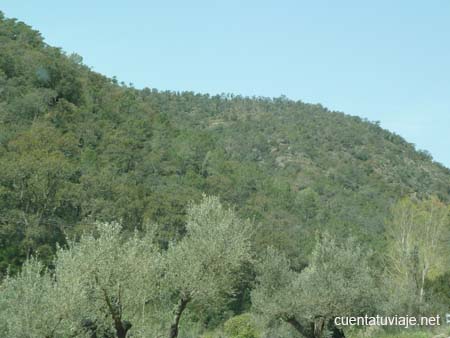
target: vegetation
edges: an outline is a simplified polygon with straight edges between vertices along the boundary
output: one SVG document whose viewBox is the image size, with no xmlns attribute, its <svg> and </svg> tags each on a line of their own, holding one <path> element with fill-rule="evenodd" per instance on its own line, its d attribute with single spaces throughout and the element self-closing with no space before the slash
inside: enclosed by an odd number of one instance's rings
<svg viewBox="0 0 450 338">
<path fill-rule="evenodd" d="M 223 209 L 216 198 L 205 197 L 200 205 L 191 207 L 188 212 L 187 234 L 180 242 L 172 243 L 169 250 L 161 251 L 157 249 L 151 229 L 143 234 L 138 232 L 128 238 L 122 234 L 120 224 L 97 223 L 97 235 L 85 234 L 77 241 L 69 241 L 68 248 L 60 248 L 57 253 L 52 271 L 46 270 L 37 259 L 28 260 L 17 277 L 7 277 L 0 288 L 0 308 L 1 336 L 14 338 L 23 337 L 110 337 L 125 338 L 131 328 L 134 337 L 148 337 L 161 332 L 172 338 L 177 337 L 180 320 L 185 310 L 202 317 L 204 311 L 226 303 L 235 290 L 242 265 L 250 259 L 249 227 L 237 219 L 232 211 Z M 169 318 L 173 309 L 174 319 Z"/>
<path fill-rule="evenodd" d="M 224 332 L 231 338 L 256 338 L 260 337 L 258 329 L 254 323 L 254 320 L 251 314 L 246 313 L 230 318 L 224 325 Z"/>
<path fill-rule="evenodd" d="M 69 55 L 45 43 L 39 32 L 16 20 L 5 18 L 0 12 L 0 334 L 6 337 L 202 337 L 270 337 L 383 336 L 385 331 L 371 333 L 333 326 L 333 317 L 366 313 L 436 314 L 449 310 L 450 292 L 449 232 L 450 170 L 432 160 L 431 156 L 375 123 L 321 107 L 287 99 L 167 92 L 150 89 L 139 90 L 91 71 L 78 55 Z"/>
<path fill-rule="evenodd" d="M 354 316 L 374 313 L 375 296 L 376 286 L 370 272 L 367 256 L 353 240 L 348 240 L 340 245 L 326 234 L 318 242 L 312 254 L 309 266 L 299 273 L 291 270 L 288 260 L 274 251 L 270 249 L 258 268 L 259 277 L 257 279 L 258 285 L 252 293 L 252 303 L 256 311 L 260 312 L 271 320 L 282 320 L 291 325 L 305 338 L 322 338 L 327 328 L 333 337 L 344 337 L 344 333 L 333 325 L 333 318 L 340 316 Z"/>
<path fill-rule="evenodd" d="M 390 279 L 394 288 L 404 290 L 403 297 L 397 297 L 398 302 L 404 302 L 400 305 L 400 309 L 408 306 L 409 313 L 416 314 L 424 311 L 423 307 L 427 305 L 425 301 L 426 295 L 426 282 L 434 279 L 438 276 L 444 276 L 448 270 L 450 251 L 449 234 L 450 230 L 448 220 L 450 210 L 448 206 L 433 198 L 420 202 L 414 199 L 401 199 L 393 208 L 391 221 L 387 225 L 386 232 L 388 236 L 388 256 Z"/>
</svg>

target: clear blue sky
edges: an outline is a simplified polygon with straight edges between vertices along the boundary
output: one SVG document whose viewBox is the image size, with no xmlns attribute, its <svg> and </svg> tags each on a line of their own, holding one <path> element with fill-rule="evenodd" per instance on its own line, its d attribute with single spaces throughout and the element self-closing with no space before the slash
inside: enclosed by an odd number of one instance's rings
<svg viewBox="0 0 450 338">
<path fill-rule="evenodd" d="M 34 1 L 16 0 L 1 0 L 0 9 L 9 17 L 16 17 L 42 32 L 48 43 L 83 56 L 84 62 L 95 70 L 141 88 L 146 86 L 159 89 L 186 90 L 207 93 L 231 93 L 272 97 L 281 95 L 311 103 L 320 103 L 331 109 L 380 121 L 382 126 L 401 135 L 421 149 L 429 150 L 435 159 L 450 168 L 450 0 L 302 1 L 226 0 L 222 1 L 175 1 L 127 0 L 122 1 L 90 0 L 65 1 L 45 0 Z"/>
</svg>

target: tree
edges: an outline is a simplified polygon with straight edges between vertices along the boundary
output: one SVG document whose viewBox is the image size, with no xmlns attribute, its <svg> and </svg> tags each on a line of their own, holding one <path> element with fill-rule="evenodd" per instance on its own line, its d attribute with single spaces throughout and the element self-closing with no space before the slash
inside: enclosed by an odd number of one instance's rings
<svg viewBox="0 0 450 338">
<path fill-rule="evenodd" d="M 425 287 L 427 280 L 438 276 L 449 270 L 449 249 L 450 221 L 449 214 L 450 208 L 434 196 L 424 200 L 419 200 L 415 198 L 404 198 L 394 205 L 391 212 L 391 218 L 386 227 L 386 233 L 388 240 L 388 257 L 390 277 L 394 282 L 396 287 L 410 290 L 418 307 L 423 307 L 425 300 Z"/>
<path fill-rule="evenodd" d="M 309 222 L 315 217 L 319 210 L 320 202 L 320 198 L 318 194 L 312 189 L 308 187 L 298 192 L 295 198 L 295 205 L 298 209 L 301 216 L 301 220 L 305 223 Z"/>
<path fill-rule="evenodd" d="M 3 173 L 0 178 L 0 208 L 2 212 L 0 219 L 0 231 L 5 234 L 0 241 L 9 240 L 5 245 L 16 246 L 22 258 L 39 253 L 41 258 L 51 260 L 51 256 L 54 252 L 55 244 L 64 240 L 64 231 L 70 227 L 78 216 L 80 203 L 79 198 L 80 186 L 78 180 L 78 173 L 74 158 L 78 151 L 75 137 L 70 132 L 63 135 L 56 129 L 47 124 L 41 123 L 35 123 L 31 128 L 9 143 L 8 148 L 0 162 L 0 171 Z"/>
<path fill-rule="evenodd" d="M 15 338 L 32 337 L 58 338 L 67 337 L 127 338 L 131 329 L 134 337 L 147 337 L 163 330 L 172 338 L 177 337 L 180 320 L 187 306 L 192 304 L 192 310 L 201 312 L 227 303 L 233 295 L 242 270 L 243 264 L 251 260 L 250 241 L 251 229 L 249 223 L 238 219 L 232 210 L 225 209 L 216 197 L 205 197 L 199 205 L 190 205 L 185 237 L 176 243 L 172 243 L 167 251 L 160 251 L 152 228 L 148 228 L 146 232 L 124 233 L 118 223 L 97 223 L 95 231 L 83 234 L 78 241 L 67 239 L 67 247 L 58 248 L 54 262 L 54 270 L 49 273 L 37 259 L 30 259 L 16 277 L 8 276 L 0 286 L 0 336 Z M 173 310 L 175 315 L 172 321 L 167 318 Z"/>
<path fill-rule="evenodd" d="M 59 305 L 55 298 L 51 296 L 55 289 L 55 284 L 52 279 L 50 274 L 45 269 L 42 263 L 35 259 L 29 259 L 22 267 L 21 272 L 14 277 L 7 276 L 0 286 L 0 336 L 13 338 L 32 337 L 39 337 L 52 338 L 60 325 L 62 313 L 58 313 L 60 309 Z"/>
<path fill-rule="evenodd" d="M 168 250 L 166 260 L 166 274 L 164 282 L 174 306 L 174 316 L 169 331 L 169 337 L 174 338 L 178 336 L 179 324 L 183 313 L 188 305 L 192 303 L 192 307 L 209 308 L 225 303 L 234 295 L 236 284 L 239 280 L 243 265 L 251 260 L 250 244 L 251 228 L 249 223 L 238 218 L 233 211 L 222 206 L 217 197 L 204 197 L 200 204 L 190 206 L 187 213 L 186 235 L 179 243 L 172 243 Z"/>
<path fill-rule="evenodd" d="M 42 264 L 34 258 L 26 262 L 20 274 L 15 277 L 9 277 L 1 284 L 0 295 L 0 331 L 2 337 L 43 337 L 47 338 L 70 337 L 125 338 L 134 323 L 141 324 L 136 333 L 151 332 L 149 325 L 143 325 L 142 321 L 147 318 L 152 295 L 157 295 L 160 256 L 152 245 L 151 235 L 135 234 L 127 238 L 121 232 L 121 227 L 117 224 L 98 223 L 96 233 L 84 234 L 78 242 L 69 241 L 67 248 L 59 248 L 52 273 L 44 269 Z"/>
<path fill-rule="evenodd" d="M 128 237 L 121 233 L 121 226 L 116 223 L 99 223 L 97 227 L 98 235 L 90 234 L 83 235 L 79 242 L 70 241 L 68 249 L 60 249 L 57 254 L 55 266 L 55 278 L 58 283 L 59 296 L 67 308 L 70 315 L 68 319 L 71 323 L 94 323 L 96 335 L 114 332 L 117 338 L 125 338 L 128 332 L 132 326 L 144 320 L 151 308 L 150 301 L 157 295 L 159 282 L 161 256 L 153 242 L 152 232 L 150 230 L 144 235 L 137 232 L 132 236 Z"/>
<path fill-rule="evenodd" d="M 258 265 L 257 286 L 252 293 L 252 303 L 255 310 L 270 321 L 280 319 L 288 323 L 303 336 L 309 338 L 316 338 L 323 337 L 327 330 L 332 331 L 328 334 L 334 337 L 344 337 L 343 331 L 334 326 L 333 319 L 338 316 L 346 316 L 370 313 L 373 309 L 372 303 L 375 286 L 369 267 L 367 255 L 354 240 L 350 239 L 340 243 L 330 236 L 326 234 L 321 237 L 312 253 L 309 265 L 300 272 L 293 271 L 287 258 L 272 249 L 268 250 L 265 257 Z"/>
</svg>

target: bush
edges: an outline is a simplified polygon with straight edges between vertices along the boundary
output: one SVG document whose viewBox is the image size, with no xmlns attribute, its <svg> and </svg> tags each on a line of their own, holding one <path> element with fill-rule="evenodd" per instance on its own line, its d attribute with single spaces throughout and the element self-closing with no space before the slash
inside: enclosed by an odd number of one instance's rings
<svg viewBox="0 0 450 338">
<path fill-rule="evenodd" d="M 239 315 L 231 318 L 224 324 L 224 330 L 229 338 L 259 338 L 260 336 L 255 324 L 253 318 L 250 314 L 246 313 L 246 314 Z"/>
</svg>

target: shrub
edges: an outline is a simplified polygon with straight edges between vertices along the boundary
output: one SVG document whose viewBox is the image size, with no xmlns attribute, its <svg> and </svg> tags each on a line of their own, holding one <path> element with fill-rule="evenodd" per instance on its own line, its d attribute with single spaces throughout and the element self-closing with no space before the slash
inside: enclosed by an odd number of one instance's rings
<svg viewBox="0 0 450 338">
<path fill-rule="evenodd" d="M 253 318 L 250 314 L 247 313 L 230 318 L 224 325 L 224 329 L 226 334 L 231 338 L 259 338 L 260 335 L 254 322 Z"/>
</svg>

